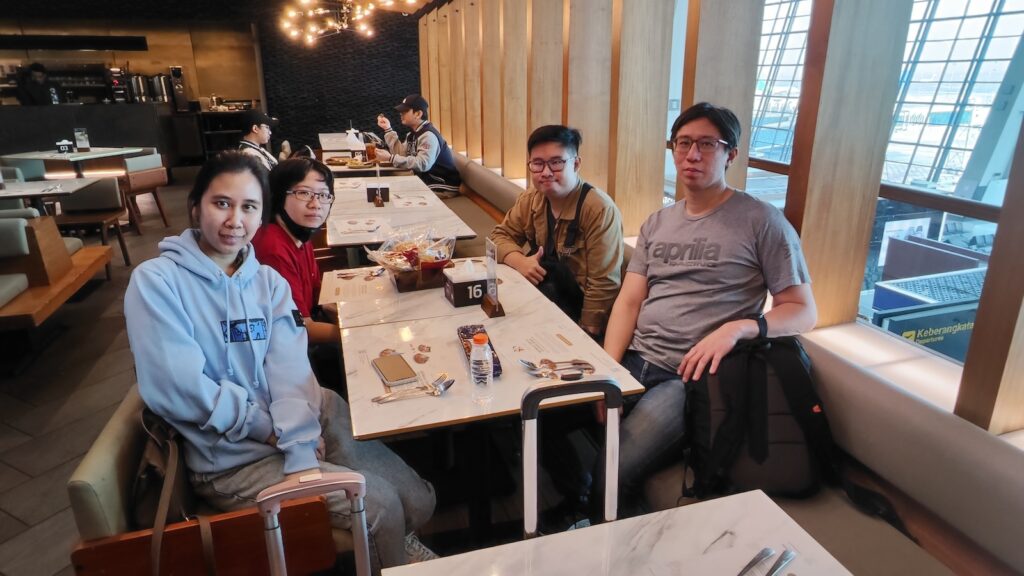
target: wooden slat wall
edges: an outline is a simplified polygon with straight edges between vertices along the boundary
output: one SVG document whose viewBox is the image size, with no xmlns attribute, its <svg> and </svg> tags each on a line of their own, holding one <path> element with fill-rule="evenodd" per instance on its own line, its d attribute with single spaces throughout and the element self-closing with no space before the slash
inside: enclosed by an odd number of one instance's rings
<svg viewBox="0 0 1024 576">
<path fill-rule="evenodd" d="M 418 31 L 419 29 L 418 41 L 420 73 L 420 94 L 429 100 L 429 80 L 430 76 L 429 61 L 429 34 L 427 26 L 430 18 L 424 17 L 418 21 Z"/>
<path fill-rule="evenodd" d="M 450 20 L 451 5 L 447 4 L 439 8 L 437 21 L 439 72 L 439 103 L 430 102 L 430 118 L 449 142 L 453 138 L 452 129 L 452 59 L 449 24 Z"/>
<path fill-rule="evenodd" d="M 756 70 L 765 0 L 690 0 L 684 68 L 683 110 L 696 103 L 705 101 L 728 108 L 736 114 L 743 128 L 737 156 L 726 175 L 728 184 L 739 189 L 745 189 L 755 86 Z M 680 184 L 677 188 L 677 198 L 681 197 L 682 189 Z M 723 48 L 723 41 L 728 43 L 728 49 Z"/>
<path fill-rule="evenodd" d="M 481 72 L 482 94 L 482 156 L 484 165 L 493 168 L 500 168 L 502 164 L 502 82 L 501 69 L 502 61 L 501 38 L 501 0 L 479 0 L 481 4 L 482 28 L 482 59 Z"/>
<path fill-rule="evenodd" d="M 466 152 L 466 86 L 465 82 L 466 70 L 465 62 L 464 19 L 464 12 L 465 0 L 453 0 L 450 5 L 450 27 L 449 27 L 453 67 L 451 83 L 452 95 L 452 140 L 450 144 L 455 151 Z"/>
<path fill-rule="evenodd" d="M 787 198 L 799 198 L 793 204 L 803 206 L 802 213 L 796 214 L 787 206 L 787 214 L 801 228 L 803 248 L 810 270 L 819 317 L 819 327 L 855 321 L 885 151 L 888 140 L 911 9 L 912 0 L 880 0 L 836 1 L 832 10 L 827 10 L 831 0 L 817 2 L 813 10 L 804 80 L 795 138 L 810 145 L 794 146 Z M 821 25 L 829 25 L 826 47 L 818 44 Z M 807 95 L 820 83 L 820 97 L 816 103 Z M 803 107 L 817 105 L 817 113 L 803 117 Z M 826 55 L 821 68 L 812 57 Z"/>
<path fill-rule="evenodd" d="M 531 35 L 529 73 L 529 132 L 542 125 L 562 123 L 563 77 L 563 24 L 566 0 L 532 0 L 531 9 Z"/>
<path fill-rule="evenodd" d="M 583 138 L 583 143 L 580 155 L 582 160 L 581 173 L 588 182 L 599 188 L 608 190 L 609 143 L 610 139 L 609 121 L 611 112 L 612 22 L 613 0 L 570 0 L 569 29 L 568 82 L 567 121 L 569 125 L 580 130 Z"/>
<path fill-rule="evenodd" d="M 619 51 L 617 106 L 613 139 L 613 181 L 609 187 L 622 213 L 624 230 L 627 236 L 636 235 L 647 216 L 662 206 L 664 161 L 665 121 L 668 111 L 668 72 L 671 56 L 672 30 L 674 3 L 661 0 L 630 0 L 621 16 L 621 40 Z"/>
<path fill-rule="evenodd" d="M 1018 191 L 1005 196 L 1003 206 L 965 364 L 955 410 L 956 414 L 996 434 L 1024 429 L 1024 268 L 1020 264 L 1020 248 L 1024 243 L 1024 226 L 1019 225 L 1024 217 L 1024 181 L 1024 138 L 1019 138 L 1006 189 Z"/>
<path fill-rule="evenodd" d="M 466 61 L 465 59 L 466 125 L 467 150 L 469 158 L 477 159 L 482 156 L 481 78 L 481 19 L 480 0 L 467 0 L 465 5 L 464 24 Z"/>
<path fill-rule="evenodd" d="M 429 61 L 429 68 L 430 72 L 429 83 L 429 91 L 428 102 L 431 106 L 432 112 L 436 112 L 439 108 L 440 102 L 440 57 L 438 23 L 438 15 L 436 10 L 423 17 L 428 21 Z M 433 124 L 438 125 L 436 118 Z"/>
<path fill-rule="evenodd" d="M 527 174 L 526 164 L 527 114 L 527 61 L 528 47 L 527 22 L 527 3 L 520 0 L 503 0 L 501 18 L 503 59 L 502 64 L 502 173 L 507 178 L 525 178 Z"/>
</svg>

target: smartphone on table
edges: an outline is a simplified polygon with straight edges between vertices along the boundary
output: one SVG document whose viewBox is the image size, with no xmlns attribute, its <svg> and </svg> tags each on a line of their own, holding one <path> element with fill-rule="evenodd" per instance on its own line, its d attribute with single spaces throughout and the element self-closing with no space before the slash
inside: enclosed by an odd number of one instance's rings
<svg viewBox="0 0 1024 576">
<path fill-rule="evenodd" d="M 416 373 L 401 354 L 391 354 L 393 355 L 381 356 L 372 360 L 371 363 L 383 382 L 388 387 L 398 386 L 414 383 L 418 381 L 418 377 Z"/>
</svg>

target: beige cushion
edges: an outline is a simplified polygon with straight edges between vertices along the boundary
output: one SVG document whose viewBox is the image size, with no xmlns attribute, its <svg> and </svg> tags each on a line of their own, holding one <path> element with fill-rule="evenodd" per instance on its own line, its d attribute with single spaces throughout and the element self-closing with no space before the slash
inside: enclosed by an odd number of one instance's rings
<svg viewBox="0 0 1024 576">
<path fill-rule="evenodd" d="M 519 195 L 524 192 L 523 188 L 508 180 L 476 162 L 468 160 L 459 154 L 455 154 L 456 164 L 465 185 L 472 189 L 502 212 L 508 212 L 514 204 Z"/>
<path fill-rule="evenodd" d="M 103 178 L 69 195 L 61 197 L 60 203 L 63 211 L 67 212 L 80 211 L 111 210 L 120 209 L 123 205 L 117 178 Z"/>
<path fill-rule="evenodd" d="M 28 288 L 28 277 L 24 274 L 4 274 L 0 276 L 0 307 L 5 305 L 16 297 L 22 292 Z"/>
<path fill-rule="evenodd" d="M 0 218 L 0 258 L 22 256 L 29 254 L 29 246 L 26 232 L 27 222 L 24 218 Z"/>
<path fill-rule="evenodd" d="M 146 437 L 141 425 L 140 415 L 144 405 L 134 385 L 95 441 L 68 481 L 68 490 L 71 506 L 80 535 L 85 540 L 111 536 L 129 531 L 128 513 L 132 488 Z"/>
<path fill-rule="evenodd" d="M 72 255 L 79 251 L 83 246 L 83 242 L 80 238 L 70 237 L 62 237 L 63 242 L 67 250 L 69 255 Z"/>
<path fill-rule="evenodd" d="M 1014 569 L 1024 572 L 1024 546 L 1020 546 L 1020 535 L 1024 533 L 1024 451 L 955 415 L 898 387 L 876 373 L 865 370 L 842 355 L 821 345 L 814 331 L 800 338 L 808 354 L 836 443 L 845 451 Z M 827 329 L 870 330 L 867 326 L 847 325 Z M 891 347 L 913 346 L 892 336 Z"/>
</svg>

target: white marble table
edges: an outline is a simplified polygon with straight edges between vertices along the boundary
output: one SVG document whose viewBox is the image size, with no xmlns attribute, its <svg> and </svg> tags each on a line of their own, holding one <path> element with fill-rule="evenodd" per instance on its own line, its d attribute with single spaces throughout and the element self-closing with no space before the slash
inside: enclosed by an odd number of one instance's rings
<svg viewBox="0 0 1024 576">
<path fill-rule="evenodd" d="M 89 151 L 81 152 L 74 152 L 65 154 L 52 151 L 37 151 L 6 155 L 0 157 L 4 159 L 23 160 L 64 161 L 70 162 L 78 178 L 83 176 L 81 163 L 88 160 L 118 156 L 125 156 L 140 153 L 145 149 L 138 147 L 120 147 L 116 148 L 92 147 Z"/>
<path fill-rule="evenodd" d="M 4 189 L 0 190 L 0 198 L 28 198 L 46 196 L 59 196 L 72 194 L 80 189 L 99 181 L 99 178 L 77 178 L 71 179 L 37 181 L 25 182 L 4 182 Z"/>
<path fill-rule="evenodd" d="M 390 274 L 372 275 L 379 267 L 356 268 L 324 272 L 319 302 L 320 305 L 336 304 L 341 329 L 378 324 L 471 314 L 479 310 L 479 306 L 454 307 L 444 297 L 441 289 L 423 290 L 399 294 Z M 498 265 L 499 292 L 506 314 L 517 314 L 535 303 L 536 292 L 525 278 L 513 269 L 504 265 Z M 458 265 L 469 259 L 482 270 L 484 266 L 484 258 L 462 258 L 454 260 Z"/>
<path fill-rule="evenodd" d="M 780 508 L 759 490 L 655 513 L 484 549 L 422 563 L 383 570 L 383 576 L 459 576 L 463 575 L 518 576 L 697 575 L 735 575 L 764 547 L 773 547 L 777 554 L 750 572 L 750 576 L 764 576 L 785 548 L 793 549 L 799 555 L 780 573 L 807 576 L 821 575 L 838 576 L 851 574 Z"/>
<path fill-rule="evenodd" d="M 383 207 L 376 207 L 366 200 L 366 187 L 377 183 L 377 178 L 348 178 L 335 180 L 335 200 L 327 220 L 327 242 L 329 246 L 355 246 L 382 243 L 395 229 L 428 226 L 432 227 L 437 235 L 452 235 L 458 238 L 473 238 L 477 234 L 464 222 L 416 176 L 382 176 L 379 180 L 381 184 L 390 187 L 390 201 Z"/>
<path fill-rule="evenodd" d="M 510 267 L 499 265 L 499 296 L 506 313 L 505 317 L 487 318 L 479 306 L 453 308 L 444 297 L 442 288 L 398 294 L 386 276 L 365 282 L 362 275 L 349 281 L 372 285 L 373 296 L 363 299 L 349 297 L 339 303 L 339 319 L 354 437 L 358 439 L 368 439 L 518 414 L 522 395 L 528 386 L 542 380 L 529 374 L 517 360 L 524 359 L 536 362 L 542 358 L 558 360 L 583 359 L 593 363 L 597 374 L 616 378 L 626 395 L 642 392 L 644 388 L 576 324 Z M 422 384 L 444 371 L 457 379 L 445 396 L 410 399 L 379 405 L 370 400 L 386 391 L 370 362 L 385 350 L 393 350 L 403 354 L 417 372 Z M 503 375 L 495 379 L 494 398 L 482 407 L 473 402 L 467 361 L 457 334 L 458 326 L 480 324 L 485 326 L 503 367 Z M 586 401 L 596 395 L 579 395 L 545 402 L 544 407 Z"/>
<path fill-rule="evenodd" d="M 4 182 L 4 189 L 0 190 L 0 198 L 20 198 L 29 199 L 31 203 L 41 214 L 45 214 L 45 209 L 42 198 L 46 197 L 70 195 L 79 190 L 100 180 L 99 178 L 76 178 L 70 179 L 37 181 L 25 182 Z"/>
</svg>

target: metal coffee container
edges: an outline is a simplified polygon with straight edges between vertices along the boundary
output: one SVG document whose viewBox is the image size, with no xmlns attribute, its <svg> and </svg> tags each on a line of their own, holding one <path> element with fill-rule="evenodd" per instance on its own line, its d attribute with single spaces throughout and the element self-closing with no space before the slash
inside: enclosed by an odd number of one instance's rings
<svg viewBox="0 0 1024 576">
<path fill-rule="evenodd" d="M 161 73 L 150 78 L 150 94 L 153 102 L 169 102 L 170 100 L 172 91 L 170 78 L 166 75 Z"/>
<path fill-rule="evenodd" d="M 146 77 L 139 74 L 133 74 L 129 76 L 129 82 L 130 94 L 132 102 L 149 102 L 150 100 L 148 84 Z"/>
</svg>

